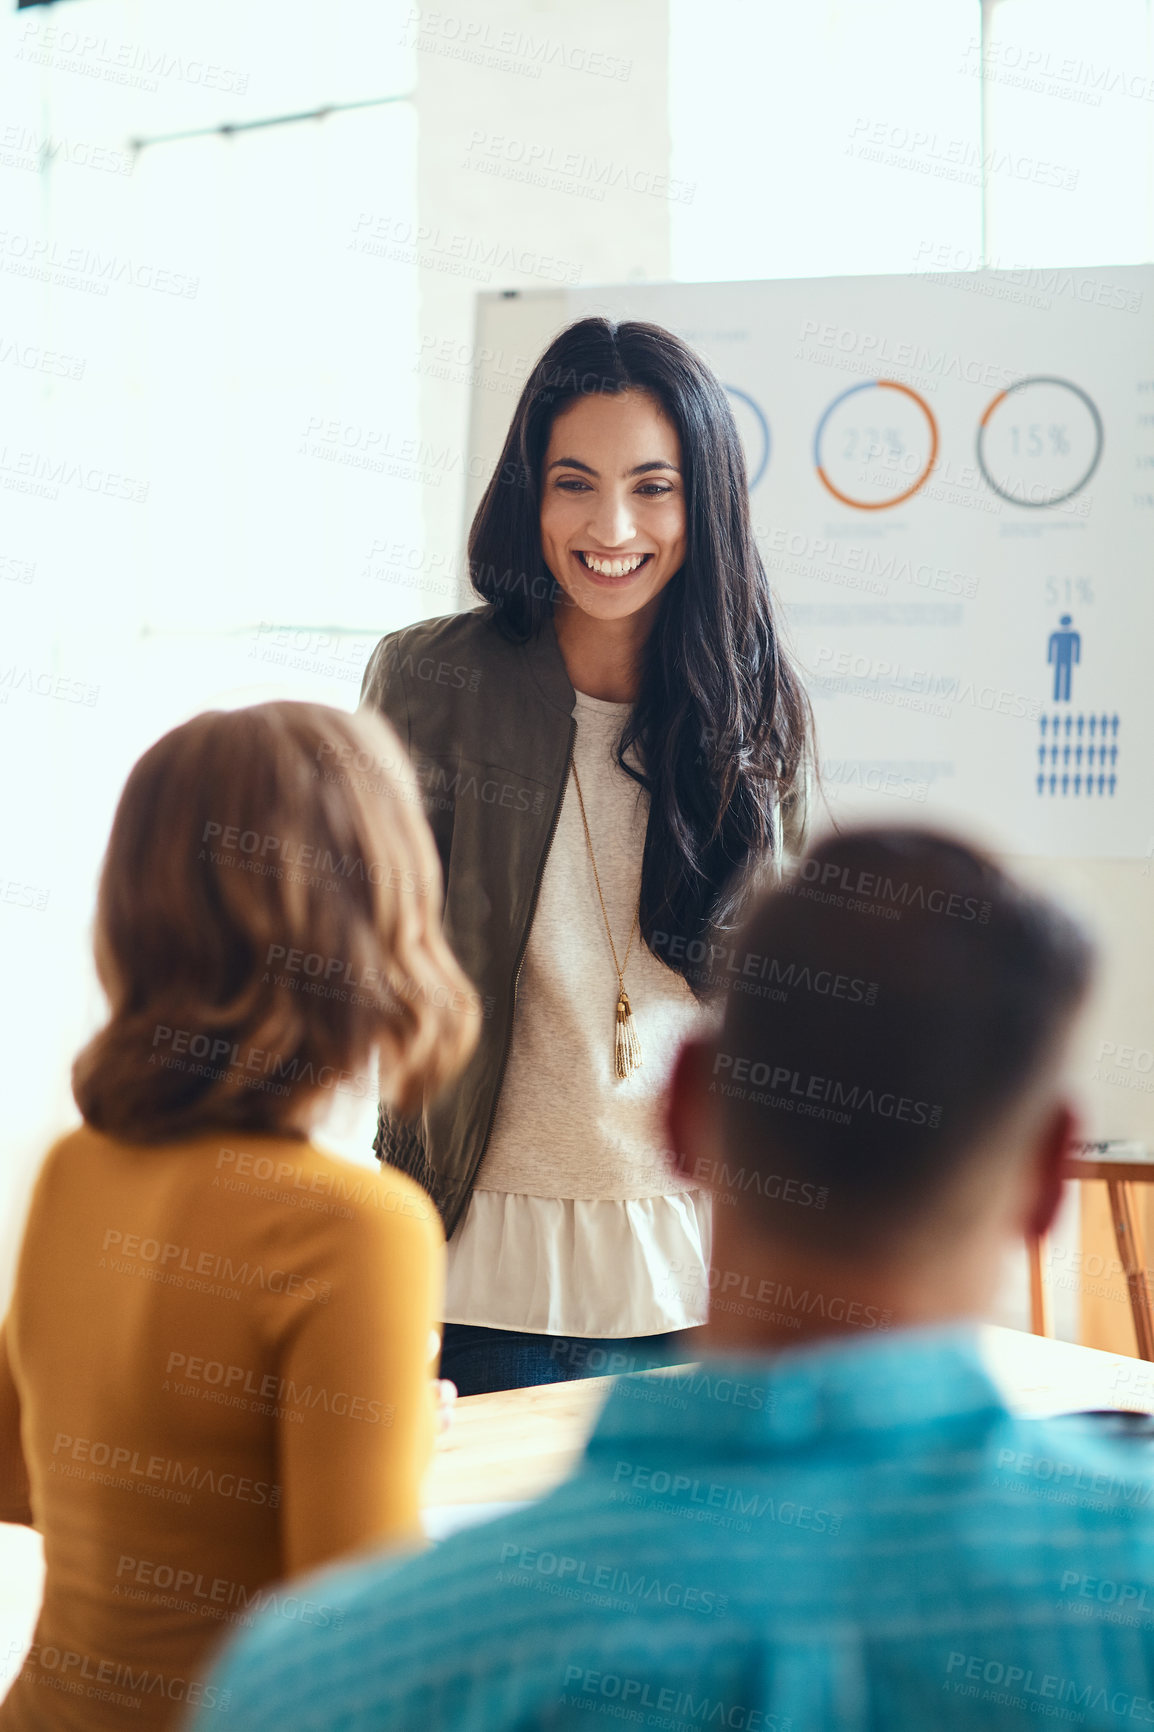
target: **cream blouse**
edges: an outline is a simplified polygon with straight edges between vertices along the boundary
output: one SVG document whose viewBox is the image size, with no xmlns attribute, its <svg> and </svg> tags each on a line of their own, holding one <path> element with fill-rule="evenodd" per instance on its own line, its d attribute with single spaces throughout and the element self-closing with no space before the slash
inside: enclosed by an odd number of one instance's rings
<svg viewBox="0 0 1154 1732">
<path fill-rule="evenodd" d="M 660 1103 L 677 1050 L 708 1018 L 681 976 L 656 958 L 636 933 L 624 973 L 642 1053 L 642 1066 L 624 1081 L 614 1075 L 614 1035 L 618 982 L 571 776 L 546 866 L 519 982 L 511 1047 L 490 1143 L 466 1215 L 449 1245 L 445 1320 L 535 1333 L 604 1338 L 654 1335 L 705 1321 L 711 1208 L 706 1192 L 687 1188 L 665 1155 Z M 614 748 L 631 708 L 576 693 L 574 754 L 613 941 L 622 959 L 637 906 L 649 797 L 616 763 Z"/>
</svg>

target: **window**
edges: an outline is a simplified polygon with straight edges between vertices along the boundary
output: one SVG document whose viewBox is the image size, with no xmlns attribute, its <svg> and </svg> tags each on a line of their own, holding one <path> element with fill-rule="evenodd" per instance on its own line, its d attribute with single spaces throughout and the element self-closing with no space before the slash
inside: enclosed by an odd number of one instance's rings
<svg viewBox="0 0 1154 1732">
<path fill-rule="evenodd" d="M 704 13 L 694 0 L 671 0 L 670 91 L 674 175 L 698 185 L 693 203 L 673 205 L 672 272 L 678 279 L 713 280 L 902 272 L 917 269 L 935 246 L 959 249 L 981 263 L 980 81 L 966 72 L 967 52 L 979 33 L 976 0 L 893 0 L 865 6 L 854 0 L 810 0 L 804 5 L 718 0 Z"/>
<path fill-rule="evenodd" d="M 197 711 L 292 695 L 354 708 L 372 641 L 424 610 L 419 593 L 373 579 L 378 541 L 420 561 L 420 499 L 404 454 L 417 448 L 416 331 L 414 70 L 401 6 L 361 0 L 293 15 L 264 1 L 89 0 L 83 5 L 12 12 L 0 25 L 7 98 L 0 175 L 6 214 L 0 257 L 6 313 L 0 341 L 0 587 L 6 627 L 0 658 L 0 735 L 10 771 L 0 885 L 11 1055 L 25 1090 L 5 1103 L 6 1180 L 21 1196 L 48 1139 L 73 1120 L 68 1066 L 102 1012 L 89 954 L 95 881 L 115 802 L 131 763 L 156 736 Z M 19 1228 L 20 1207 L 7 1211 L 8 1251 Z M 329 107 L 325 118 L 282 120 Z"/>
</svg>

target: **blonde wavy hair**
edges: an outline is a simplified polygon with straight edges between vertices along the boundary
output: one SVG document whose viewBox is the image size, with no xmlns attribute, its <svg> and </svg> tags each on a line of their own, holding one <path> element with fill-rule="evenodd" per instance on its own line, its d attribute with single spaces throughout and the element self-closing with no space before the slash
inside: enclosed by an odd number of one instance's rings
<svg viewBox="0 0 1154 1732">
<path fill-rule="evenodd" d="M 95 931 L 96 968 L 109 1002 L 109 1020 L 75 1060 L 72 1077 L 76 1103 L 92 1127 L 133 1142 L 168 1140 L 218 1126 L 301 1134 L 319 1117 L 334 1088 L 365 1094 L 376 1084 L 368 1069 L 379 1054 L 380 1093 L 404 1116 L 456 1075 L 475 1046 L 481 1002 L 441 936 L 442 874 L 412 769 L 396 735 L 381 717 L 304 703 L 279 702 L 199 716 L 165 735 L 133 766 L 117 808 L 100 880 Z"/>
</svg>

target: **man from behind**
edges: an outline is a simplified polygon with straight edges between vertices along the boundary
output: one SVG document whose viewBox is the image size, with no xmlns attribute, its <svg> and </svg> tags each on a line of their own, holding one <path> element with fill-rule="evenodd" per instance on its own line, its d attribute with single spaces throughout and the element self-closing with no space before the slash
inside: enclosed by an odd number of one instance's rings
<svg viewBox="0 0 1154 1732">
<path fill-rule="evenodd" d="M 670 1092 L 669 1139 L 681 1169 L 716 1195 L 711 1312 L 701 1365 L 618 1381 L 574 1476 L 538 1504 L 458 1536 L 407 1564 L 368 1561 L 325 1577 L 323 1599 L 342 1608 L 340 1627 L 289 1632 L 267 1620 L 227 1655 L 219 1677 L 245 1730 L 594 1727 L 617 1721 L 683 1731 L 713 1725 L 750 1732 L 1026 1726 L 1050 1717 L 1101 1728 L 1154 1718 L 1154 1615 L 1108 1620 L 1109 1606 L 1070 1593 L 1070 1579 L 1140 1586 L 1154 1579 L 1154 1469 L 1143 1448 L 1086 1419 L 1024 1420 L 1010 1413 L 979 1358 L 975 1321 L 988 1312 L 1008 1251 L 1052 1223 L 1075 1119 L 1065 1079 L 1071 1033 L 1091 975 L 1090 946 L 1072 921 L 963 843 L 925 831 L 874 829 L 829 839 L 756 906 L 739 936 L 711 949 L 705 967 L 732 982 L 718 1035 L 684 1048 Z"/>
</svg>

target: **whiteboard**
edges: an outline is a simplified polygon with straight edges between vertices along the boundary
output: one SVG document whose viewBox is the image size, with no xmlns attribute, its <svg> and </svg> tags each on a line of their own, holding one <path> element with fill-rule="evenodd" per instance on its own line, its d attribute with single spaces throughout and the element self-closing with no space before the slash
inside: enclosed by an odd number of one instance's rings
<svg viewBox="0 0 1154 1732">
<path fill-rule="evenodd" d="M 676 331 L 707 358 L 727 388 L 746 450 L 754 525 L 789 641 L 813 699 L 824 785 L 838 817 L 963 823 L 1008 852 L 1063 859 L 1154 856 L 1154 683 L 1149 670 L 1154 647 L 1154 266 L 702 284 L 644 284 L 479 295 L 470 448 L 486 472 L 498 453 L 523 379 L 554 332 L 586 313 L 650 320 Z"/>
</svg>

